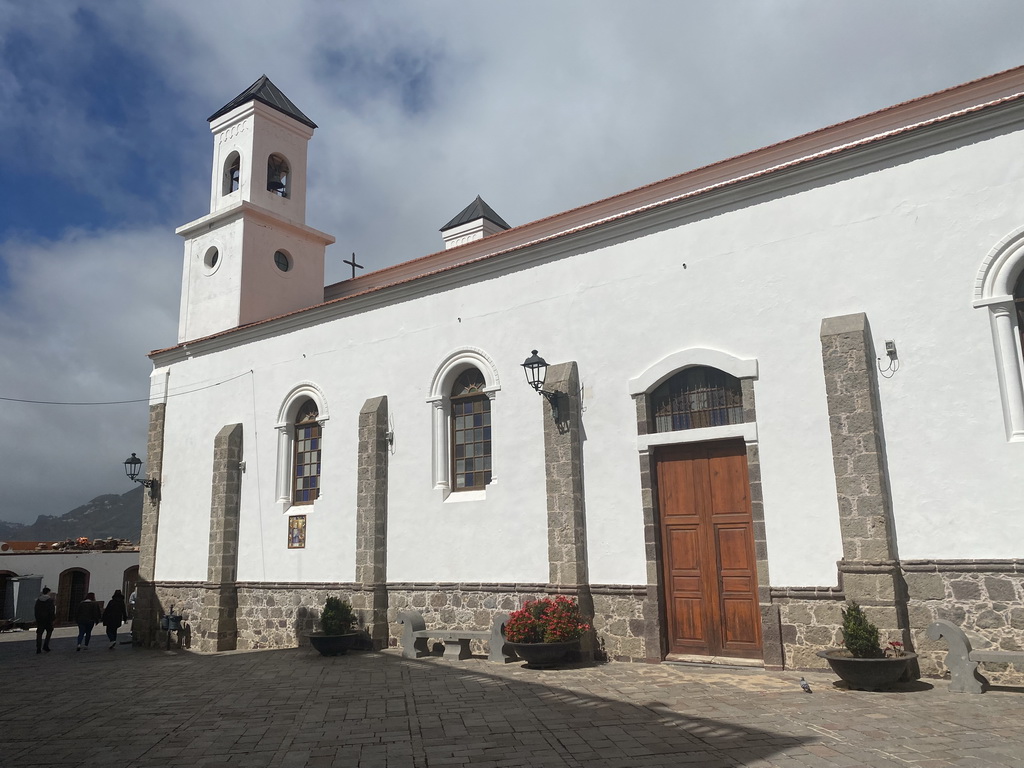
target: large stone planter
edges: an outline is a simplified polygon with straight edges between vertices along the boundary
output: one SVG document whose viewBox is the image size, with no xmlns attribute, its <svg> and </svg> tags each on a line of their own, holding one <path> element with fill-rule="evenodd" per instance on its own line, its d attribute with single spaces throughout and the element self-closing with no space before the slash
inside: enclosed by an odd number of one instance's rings
<svg viewBox="0 0 1024 768">
<path fill-rule="evenodd" d="M 565 661 L 570 651 L 576 649 L 579 645 L 579 640 L 569 642 L 551 643 L 507 643 L 513 649 L 517 656 L 526 662 L 528 666 L 538 668 L 546 668 L 556 666 Z"/>
<path fill-rule="evenodd" d="M 910 662 L 917 658 L 917 654 L 911 652 L 898 657 L 870 658 L 855 658 L 846 650 L 831 649 L 817 652 L 818 656 L 828 661 L 832 671 L 853 689 L 869 691 L 876 691 L 891 687 L 903 677 Z"/>
<path fill-rule="evenodd" d="M 358 633 L 350 633 L 339 635 L 325 635 L 321 633 L 313 633 L 308 635 L 312 647 L 318 651 L 322 656 L 330 656 L 343 655 L 356 645 L 359 635 Z"/>
</svg>

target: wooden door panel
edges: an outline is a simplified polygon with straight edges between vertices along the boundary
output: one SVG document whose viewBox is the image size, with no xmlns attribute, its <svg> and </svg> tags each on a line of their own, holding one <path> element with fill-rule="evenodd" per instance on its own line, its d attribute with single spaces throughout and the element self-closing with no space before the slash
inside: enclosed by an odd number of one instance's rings
<svg viewBox="0 0 1024 768">
<path fill-rule="evenodd" d="M 760 652 L 760 613 L 757 605 L 746 599 L 733 599 L 725 598 L 723 602 L 723 650 L 726 654 L 745 656 L 752 650 Z"/>
<path fill-rule="evenodd" d="M 703 619 L 702 600 L 696 600 L 681 598 L 674 598 L 674 619 L 672 623 L 673 634 L 672 639 L 674 645 L 684 649 L 678 652 L 696 653 L 707 647 Z"/>
<path fill-rule="evenodd" d="M 752 570 L 750 526 L 738 526 L 734 522 L 724 525 L 715 525 L 718 564 L 721 574 L 735 572 L 749 574 Z"/>
<path fill-rule="evenodd" d="M 745 446 L 741 440 L 667 446 L 659 450 L 655 459 L 662 538 L 662 567 L 665 580 L 669 653 L 761 657 L 760 622 Z"/>
</svg>

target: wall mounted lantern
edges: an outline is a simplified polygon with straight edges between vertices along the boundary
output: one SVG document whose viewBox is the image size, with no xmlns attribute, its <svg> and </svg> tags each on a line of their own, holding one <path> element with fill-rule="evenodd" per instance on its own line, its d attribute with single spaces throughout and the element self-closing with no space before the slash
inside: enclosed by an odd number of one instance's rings
<svg viewBox="0 0 1024 768">
<path fill-rule="evenodd" d="M 523 364 L 527 381 L 532 388 L 547 399 L 551 406 L 554 420 L 559 421 L 559 408 L 558 403 L 561 392 L 545 390 L 544 385 L 548 365 L 544 359 L 539 356 L 537 350 L 532 350 L 531 356 L 525 360 Z"/>
<path fill-rule="evenodd" d="M 125 471 L 128 478 L 133 481 L 140 483 L 149 490 L 150 499 L 156 501 L 159 497 L 159 488 L 158 481 L 152 478 L 142 479 L 137 479 L 141 469 L 143 462 L 137 458 L 136 454 L 132 453 L 130 458 L 126 459 L 124 462 Z"/>
</svg>

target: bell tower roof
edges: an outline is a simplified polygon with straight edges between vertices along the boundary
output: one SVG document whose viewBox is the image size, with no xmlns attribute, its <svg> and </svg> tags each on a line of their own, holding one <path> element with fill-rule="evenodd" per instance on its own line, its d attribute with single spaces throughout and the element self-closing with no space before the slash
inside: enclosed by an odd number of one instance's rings
<svg viewBox="0 0 1024 768">
<path fill-rule="evenodd" d="M 478 195 L 470 204 L 439 230 L 444 232 L 479 219 L 486 219 L 504 230 L 510 229 L 509 225 Z"/>
<path fill-rule="evenodd" d="M 263 75 L 248 88 L 208 118 L 208 123 L 240 106 L 253 101 L 258 101 L 314 129 L 318 127 L 285 96 L 281 90 L 271 82 L 267 76 Z"/>
</svg>

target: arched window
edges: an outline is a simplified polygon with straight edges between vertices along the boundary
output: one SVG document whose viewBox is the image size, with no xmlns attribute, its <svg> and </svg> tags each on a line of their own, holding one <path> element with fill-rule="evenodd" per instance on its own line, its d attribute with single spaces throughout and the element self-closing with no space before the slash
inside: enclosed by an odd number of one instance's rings
<svg viewBox="0 0 1024 768">
<path fill-rule="evenodd" d="M 653 432 L 663 432 L 743 423 L 742 387 L 739 379 L 721 370 L 705 366 L 689 367 L 676 374 L 657 387 L 651 395 L 651 415 Z"/>
<path fill-rule="evenodd" d="M 468 368 L 457 377 L 451 389 L 451 474 L 455 491 L 484 489 L 491 479 L 491 399 L 484 391 L 486 383 L 482 373 L 477 368 Z"/>
<path fill-rule="evenodd" d="M 276 481 L 277 499 L 280 511 L 285 512 L 293 505 L 308 505 L 312 505 L 322 496 L 323 462 L 322 442 L 324 428 L 329 419 L 328 405 L 321 388 L 310 382 L 304 382 L 293 388 L 283 400 L 276 427 L 278 434 L 278 453 Z"/>
<path fill-rule="evenodd" d="M 319 412 L 316 403 L 311 399 L 307 399 L 299 408 L 295 419 L 292 497 L 292 503 L 298 505 L 314 503 L 319 494 L 319 485 L 321 470 L 321 427 L 318 421 Z"/>
<path fill-rule="evenodd" d="M 235 151 L 230 153 L 225 163 L 222 187 L 222 194 L 226 195 L 238 190 L 240 183 L 240 157 L 239 153 Z"/>
<path fill-rule="evenodd" d="M 289 182 L 290 168 L 286 159 L 282 156 L 276 153 L 269 156 L 268 160 L 267 175 L 267 189 L 280 197 L 287 198 L 290 196 L 289 191 Z"/>
</svg>

